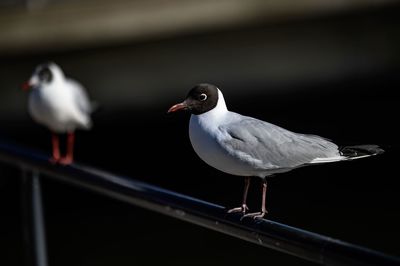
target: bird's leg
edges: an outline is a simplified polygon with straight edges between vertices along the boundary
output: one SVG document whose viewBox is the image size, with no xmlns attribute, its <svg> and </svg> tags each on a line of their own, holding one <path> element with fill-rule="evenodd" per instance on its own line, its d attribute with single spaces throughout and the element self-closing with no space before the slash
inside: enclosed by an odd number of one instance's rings
<svg viewBox="0 0 400 266">
<path fill-rule="evenodd" d="M 60 159 L 59 139 L 59 137 L 56 133 L 52 132 L 52 158 L 50 158 L 50 162 L 55 163 L 57 163 Z"/>
<path fill-rule="evenodd" d="M 240 212 L 245 213 L 248 209 L 247 204 L 246 206 L 248 191 L 250 184 L 250 177 L 245 177 L 245 181 L 244 192 L 243 197 L 242 206 L 228 210 L 228 213 L 233 213 Z"/>
<path fill-rule="evenodd" d="M 68 132 L 67 137 L 67 151 L 65 157 L 64 157 L 59 161 L 60 163 L 65 165 L 70 164 L 72 163 L 73 159 L 74 146 L 75 136 L 74 132 Z"/>
<path fill-rule="evenodd" d="M 266 179 L 263 179 L 262 182 L 262 201 L 261 212 L 254 213 L 250 213 L 243 216 L 242 218 L 249 217 L 251 217 L 255 219 L 259 218 L 263 218 L 267 212 L 266 207 L 266 197 L 267 187 L 267 183 Z"/>
</svg>

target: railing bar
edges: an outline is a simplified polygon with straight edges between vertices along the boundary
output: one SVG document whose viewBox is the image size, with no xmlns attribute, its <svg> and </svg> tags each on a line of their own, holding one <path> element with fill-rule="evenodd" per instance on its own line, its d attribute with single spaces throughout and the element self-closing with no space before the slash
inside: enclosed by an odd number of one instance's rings
<svg viewBox="0 0 400 266">
<path fill-rule="evenodd" d="M 38 171 L 51 177 L 122 201 L 183 220 L 251 242 L 311 261 L 327 265 L 400 265 L 400 259 L 362 247 L 354 245 L 314 233 L 268 220 L 260 220 L 246 219 L 240 220 L 241 216 L 237 214 L 231 214 L 227 215 L 224 207 L 164 189 L 130 178 L 116 175 L 92 168 L 77 164 L 65 167 L 50 164 L 47 157 L 35 152 L 31 152 L 8 144 L 0 143 L 0 160 L 13 165 L 22 166 Z"/>
<path fill-rule="evenodd" d="M 33 186 L 33 195 L 32 199 L 33 209 L 33 220 L 34 232 L 35 250 L 37 261 L 37 266 L 48 266 L 47 260 L 46 243 L 45 234 L 44 217 L 42 199 L 41 187 L 41 183 L 39 175 L 37 171 L 32 172 Z"/>
<path fill-rule="evenodd" d="M 46 243 L 43 210 L 41 191 L 41 184 L 39 175 L 37 171 L 32 172 L 26 169 L 22 169 L 22 179 L 21 183 L 22 191 L 22 207 L 23 217 L 22 225 L 23 223 L 24 242 L 26 253 L 25 263 L 28 265 L 39 266 L 48 266 L 47 260 Z"/>
</svg>

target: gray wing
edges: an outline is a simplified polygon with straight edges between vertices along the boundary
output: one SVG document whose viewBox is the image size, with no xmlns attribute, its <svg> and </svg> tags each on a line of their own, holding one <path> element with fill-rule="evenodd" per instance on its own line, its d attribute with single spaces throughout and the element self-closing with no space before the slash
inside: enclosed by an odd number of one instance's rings
<svg viewBox="0 0 400 266">
<path fill-rule="evenodd" d="M 338 146 L 328 140 L 318 136 L 301 134 L 295 133 L 269 123 L 249 117 L 241 116 L 237 121 L 223 125 L 218 128 L 228 136 L 219 140 L 220 145 L 225 149 L 233 156 L 260 169 L 269 169 L 292 168 L 309 163 L 316 158 L 327 158 L 339 155 Z M 233 114 L 239 116 L 239 114 Z"/>
<path fill-rule="evenodd" d="M 92 104 L 89 99 L 88 95 L 82 85 L 76 81 L 71 79 L 68 79 L 69 84 L 74 96 L 73 96 L 75 100 L 78 105 L 78 107 L 82 112 L 86 114 L 90 114 L 93 110 L 93 108 Z"/>
</svg>

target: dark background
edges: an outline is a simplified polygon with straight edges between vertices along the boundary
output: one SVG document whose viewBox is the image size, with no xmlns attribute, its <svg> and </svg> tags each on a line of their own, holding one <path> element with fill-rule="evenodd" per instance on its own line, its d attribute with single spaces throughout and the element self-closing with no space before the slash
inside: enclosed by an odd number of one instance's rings
<svg viewBox="0 0 400 266">
<path fill-rule="evenodd" d="M 340 145 L 380 144 L 386 151 L 383 155 L 354 161 L 303 168 L 271 178 L 267 197 L 268 219 L 280 222 L 399 256 L 398 241 L 400 234 L 398 227 L 400 221 L 397 164 L 399 145 L 397 128 L 400 78 L 399 4 L 381 2 L 385 4 L 297 16 L 283 16 L 276 19 L 257 19 L 251 23 L 193 31 L 157 37 L 62 47 L 47 46 L 36 48 L 4 49 L 0 55 L 0 139 L 49 153 L 51 149 L 49 132 L 31 121 L 26 111 L 27 95 L 19 90 L 19 85 L 28 78 L 36 64 L 49 60 L 57 62 L 68 75 L 84 84 L 92 98 L 101 105 L 93 116 L 94 126 L 90 132 L 77 132 L 76 160 L 118 174 L 122 174 L 202 199 L 235 208 L 242 198 L 243 178 L 220 173 L 202 162 L 192 150 L 188 136 L 189 114 L 166 115 L 166 111 L 173 104 L 182 101 L 191 87 L 200 82 L 214 83 L 221 89 L 230 110 L 265 120 L 296 132 L 317 134 L 331 139 Z M 141 209 L 45 178 L 43 184 L 47 236 L 50 265 L 148 265 L 161 262 L 180 265 L 267 263 L 274 265 L 312 265 L 307 262 L 193 225 Z M 0 265 L 21 265 L 23 261 L 22 231 L 20 205 L 20 175 L 18 170 L 0 163 Z M 259 180 L 254 179 L 250 189 L 249 204 L 251 210 L 258 211 L 260 202 Z"/>
</svg>

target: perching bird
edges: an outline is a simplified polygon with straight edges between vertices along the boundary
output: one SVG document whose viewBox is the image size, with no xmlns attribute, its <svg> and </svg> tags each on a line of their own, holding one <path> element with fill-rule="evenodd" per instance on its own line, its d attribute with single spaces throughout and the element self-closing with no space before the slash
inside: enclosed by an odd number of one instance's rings
<svg viewBox="0 0 400 266">
<path fill-rule="evenodd" d="M 245 177 L 245 185 L 242 205 L 227 212 L 240 212 L 245 214 L 248 209 L 246 204 L 247 194 L 250 183 L 250 177 L 260 177 L 262 181 L 262 206 L 260 212 L 246 214 L 244 217 L 262 218 L 267 212 L 265 205 L 267 186 L 267 177 L 280 173 L 287 172 L 296 168 L 309 165 L 350 160 L 374 155 L 384 152 L 376 145 L 369 145 L 351 146 L 340 149 L 337 145 L 326 139 L 318 136 L 295 133 L 270 123 L 229 111 L 226 106 L 223 94 L 216 86 L 209 84 L 200 84 L 192 88 L 184 101 L 171 107 L 168 113 L 180 110 L 188 110 L 192 114 L 190 119 L 189 130 L 190 141 L 195 151 L 200 158 L 211 166 L 226 173 Z"/>
<path fill-rule="evenodd" d="M 93 109 L 93 107 L 83 87 L 79 83 L 74 80 L 67 78 L 60 67 L 56 63 L 49 62 L 37 66 L 29 80 L 23 84 L 23 90 L 30 90 L 28 105 L 28 109 L 29 113 L 36 122 L 49 128 L 52 133 L 52 156 L 51 161 L 55 163 L 68 164 L 72 163 L 73 159 L 73 153 L 75 134 L 74 136 L 75 129 L 90 129 L 92 124 L 90 115 Z M 67 132 L 67 144 L 66 155 L 61 157 L 59 146 L 59 139 L 58 134 Z"/>
</svg>

